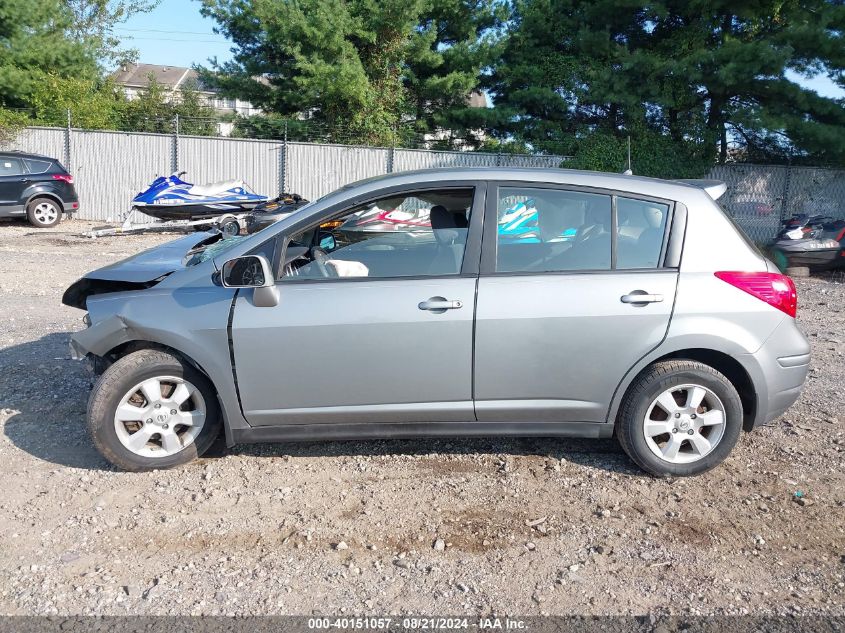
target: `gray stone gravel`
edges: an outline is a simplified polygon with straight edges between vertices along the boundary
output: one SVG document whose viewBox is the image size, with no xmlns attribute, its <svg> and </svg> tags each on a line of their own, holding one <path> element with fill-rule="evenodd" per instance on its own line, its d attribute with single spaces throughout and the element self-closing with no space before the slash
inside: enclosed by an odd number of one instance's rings
<svg viewBox="0 0 845 633">
<path fill-rule="evenodd" d="M 634 468 L 614 441 L 491 440 L 398 441 L 213 447 L 208 456 L 180 470 L 139 474 L 117 472 L 95 453 L 83 427 L 89 379 L 67 353 L 68 332 L 80 328 L 82 312 L 59 305 L 62 290 L 82 273 L 175 236 L 126 236 L 92 241 L 75 236 L 91 224 L 73 220 L 46 232 L 15 223 L 0 225 L 0 478 L 0 614 L 357 614 L 366 613 L 491 614 L 845 614 L 845 396 L 845 284 L 831 279 L 799 279 L 800 323 L 813 345 L 812 371 L 802 400 L 773 426 L 743 436 L 729 461 L 711 473 L 686 480 L 654 480 Z"/>
</svg>

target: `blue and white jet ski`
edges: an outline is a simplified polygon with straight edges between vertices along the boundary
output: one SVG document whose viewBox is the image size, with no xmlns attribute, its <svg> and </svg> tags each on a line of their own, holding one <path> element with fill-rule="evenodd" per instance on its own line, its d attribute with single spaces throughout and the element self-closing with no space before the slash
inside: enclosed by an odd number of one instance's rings
<svg viewBox="0 0 845 633">
<path fill-rule="evenodd" d="M 258 195 L 248 189 L 242 180 L 232 180 L 202 185 L 191 184 L 180 179 L 187 172 L 179 172 L 166 177 L 157 177 L 146 190 L 138 194 L 131 200 L 134 208 L 148 215 L 164 220 L 197 220 L 217 216 L 228 213 L 243 213 L 268 200 L 267 196 Z"/>
</svg>

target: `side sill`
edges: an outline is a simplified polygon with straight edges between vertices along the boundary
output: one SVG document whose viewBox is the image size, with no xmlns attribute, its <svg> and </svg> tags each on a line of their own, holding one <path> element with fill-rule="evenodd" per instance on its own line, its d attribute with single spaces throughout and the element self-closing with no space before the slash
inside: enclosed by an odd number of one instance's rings
<svg viewBox="0 0 845 633">
<path fill-rule="evenodd" d="M 338 440 L 405 439 L 439 437 L 491 437 L 496 436 L 606 438 L 613 435 L 613 425 L 602 423 L 576 423 L 548 422 L 526 423 L 498 422 L 470 422 L 462 423 L 435 423 L 349 424 L 326 424 L 253 427 L 249 429 L 231 429 L 231 444 L 244 443 Z"/>
</svg>

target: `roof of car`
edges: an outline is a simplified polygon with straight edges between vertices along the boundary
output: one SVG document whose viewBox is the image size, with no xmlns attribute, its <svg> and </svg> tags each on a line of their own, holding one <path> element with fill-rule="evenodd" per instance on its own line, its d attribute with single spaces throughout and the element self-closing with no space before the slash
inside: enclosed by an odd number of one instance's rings
<svg viewBox="0 0 845 633">
<path fill-rule="evenodd" d="M 43 159 L 53 161 L 57 161 L 57 159 L 44 155 L 20 151 L 18 150 L 7 150 L 5 151 L 0 151 L 0 156 L 11 156 L 20 158 L 24 158 Z"/>
<path fill-rule="evenodd" d="M 379 186 L 412 184 L 419 181 L 444 181 L 481 180 L 515 181 L 572 185 L 622 191 L 661 198 L 674 199 L 696 192 L 705 191 L 714 199 L 719 197 L 725 188 L 724 183 L 712 180 L 669 180 L 615 173 L 553 168 L 507 167 L 445 167 L 401 172 L 372 177 L 349 184 L 344 189 L 361 186 Z"/>
</svg>

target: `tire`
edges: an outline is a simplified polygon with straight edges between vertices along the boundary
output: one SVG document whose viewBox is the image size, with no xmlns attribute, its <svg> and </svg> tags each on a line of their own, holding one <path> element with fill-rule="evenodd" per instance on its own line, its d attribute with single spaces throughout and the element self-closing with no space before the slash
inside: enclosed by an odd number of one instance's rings
<svg viewBox="0 0 845 633">
<path fill-rule="evenodd" d="M 221 428 L 221 417 L 216 393 L 211 383 L 200 371 L 174 354 L 159 350 L 145 349 L 128 354 L 116 361 L 97 380 L 90 395 L 88 406 L 87 425 L 96 448 L 110 462 L 121 469 L 135 472 L 176 467 L 192 461 L 204 453 L 213 443 Z M 159 396 L 172 388 L 170 395 L 161 398 L 164 408 L 154 407 L 139 386 L 154 384 L 159 378 Z M 185 384 L 190 396 L 178 405 L 176 391 L 179 384 Z M 149 440 L 135 452 L 129 448 L 138 444 L 129 439 L 135 437 L 134 433 L 142 433 L 138 439 L 149 436 Z M 140 402 L 137 422 L 133 412 L 128 417 L 122 413 L 133 402 Z M 126 422 L 116 420 L 121 405 L 121 417 L 133 420 Z M 190 418 L 190 424 L 186 426 L 180 423 Z M 131 393 L 135 393 L 128 402 L 124 399 Z"/>
<path fill-rule="evenodd" d="M 239 235 L 240 231 L 240 225 L 237 219 L 233 216 L 224 216 L 219 222 L 217 226 L 225 238 L 233 237 Z"/>
<path fill-rule="evenodd" d="M 60 205 L 54 199 L 43 197 L 39 197 L 31 200 L 27 205 L 27 217 L 29 222 L 34 226 L 38 228 L 49 228 L 58 224 L 61 220 L 63 211 Z"/>
<path fill-rule="evenodd" d="M 673 360 L 656 363 L 647 368 L 630 386 L 623 400 L 616 422 L 616 434 L 625 452 L 643 470 L 657 477 L 697 475 L 712 469 L 724 460 L 736 444 L 742 429 L 743 409 L 740 398 L 733 384 L 722 374 L 708 365 L 693 360 Z M 700 406 L 692 409 L 689 405 L 692 391 L 705 392 Z M 678 413 L 668 413 L 672 400 L 668 407 L 657 401 L 666 402 L 666 393 L 674 400 Z M 715 424 L 720 412 L 723 424 Z M 680 446 L 671 457 L 673 446 Z M 700 448 L 711 444 L 710 450 Z"/>
</svg>

